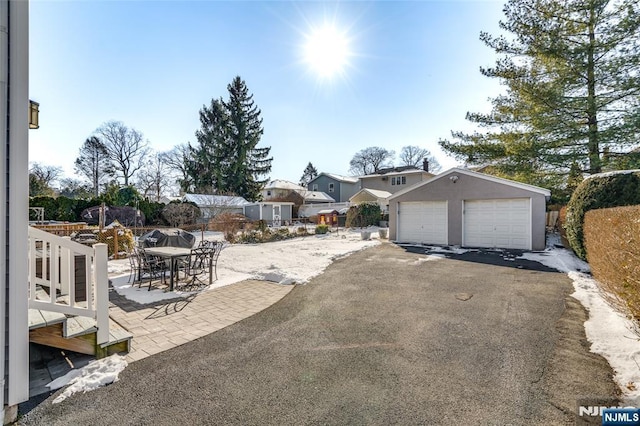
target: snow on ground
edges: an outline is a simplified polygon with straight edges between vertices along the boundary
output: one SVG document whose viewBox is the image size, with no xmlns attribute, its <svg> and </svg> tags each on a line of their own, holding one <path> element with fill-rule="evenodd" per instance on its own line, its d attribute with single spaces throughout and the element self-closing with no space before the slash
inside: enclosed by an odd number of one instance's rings
<svg viewBox="0 0 640 426">
<path fill-rule="evenodd" d="M 86 366 L 80 369 L 74 369 L 65 375 L 54 380 L 47 385 L 51 390 L 55 390 L 67 385 L 71 385 L 52 401 L 55 404 L 60 403 L 73 394 L 80 392 L 86 392 L 114 382 L 118 380 L 118 375 L 127 365 L 125 357 L 115 354 L 112 356 L 91 362 Z"/>
<path fill-rule="evenodd" d="M 362 240 L 359 230 L 341 230 L 323 235 L 312 235 L 278 242 L 257 244 L 239 244 L 229 245 L 222 250 L 217 265 L 218 278 L 210 288 L 221 287 L 249 279 L 265 280 L 283 284 L 303 284 L 321 273 L 335 260 L 379 243 L 377 232 L 372 232 L 372 240 Z M 117 293 L 138 303 L 145 304 L 184 296 L 189 293 L 177 291 L 170 292 L 153 288 L 149 291 L 147 286 L 133 286 L 130 279 L 130 268 L 128 259 L 109 261 L 109 272 L 112 284 Z M 219 239 L 219 233 L 205 233 L 205 239 Z"/>
<path fill-rule="evenodd" d="M 528 260 L 536 261 L 565 273 L 572 279 L 575 291 L 571 296 L 581 302 L 590 314 L 584 325 L 587 338 L 591 343 L 591 351 L 604 357 L 615 372 L 614 378 L 623 393 L 623 405 L 640 406 L 640 341 L 638 335 L 634 333 L 634 324 L 623 315 L 616 311 L 606 301 L 596 281 L 589 274 L 589 265 L 576 257 L 572 252 L 566 249 L 557 248 L 557 237 L 553 236 L 548 241 L 547 248 L 544 252 L 536 253 L 524 253 L 522 257 Z"/>
</svg>

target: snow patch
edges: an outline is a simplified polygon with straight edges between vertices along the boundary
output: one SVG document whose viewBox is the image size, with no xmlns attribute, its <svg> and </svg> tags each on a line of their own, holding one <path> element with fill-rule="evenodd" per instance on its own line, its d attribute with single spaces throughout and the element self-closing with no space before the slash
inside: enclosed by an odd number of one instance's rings
<svg viewBox="0 0 640 426">
<path fill-rule="evenodd" d="M 53 404 L 60 403 L 73 394 L 80 392 L 84 393 L 112 383 L 118 380 L 118 374 L 126 368 L 127 364 L 124 357 L 116 354 L 109 357 L 91 362 L 86 366 L 81 369 L 73 369 L 65 375 L 54 380 L 47 385 L 52 391 L 68 385 L 70 386 L 65 390 L 52 401 Z"/>
<path fill-rule="evenodd" d="M 589 314 L 589 318 L 584 324 L 586 337 L 591 344 L 590 351 L 604 357 L 614 371 L 614 379 L 622 391 L 624 405 L 640 406 L 640 338 L 634 333 L 635 327 L 634 323 L 613 308 L 606 300 L 596 280 L 589 275 L 590 269 L 588 264 L 578 258 L 569 250 L 562 248 L 555 247 L 554 238 L 548 241 L 547 248 L 544 252 L 536 253 L 524 253 L 521 258 L 538 262 L 544 265 L 566 273 L 573 282 L 574 292 L 571 296 L 580 301 Z"/>
</svg>

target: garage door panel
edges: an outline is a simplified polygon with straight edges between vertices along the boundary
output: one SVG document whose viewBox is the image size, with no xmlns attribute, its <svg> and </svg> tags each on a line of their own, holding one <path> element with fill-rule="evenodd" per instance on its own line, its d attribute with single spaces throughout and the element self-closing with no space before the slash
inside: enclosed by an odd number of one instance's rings
<svg viewBox="0 0 640 426">
<path fill-rule="evenodd" d="M 463 225 L 464 245 L 475 247 L 530 249 L 531 241 L 531 227 L 530 198 L 517 199 L 469 200 L 464 201 L 464 216 Z"/>
<path fill-rule="evenodd" d="M 398 228 L 398 241 L 431 244 L 447 244 L 447 205 L 446 201 L 431 201 L 429 202 L 405 202 L 399 203 Z"/>
</svg>

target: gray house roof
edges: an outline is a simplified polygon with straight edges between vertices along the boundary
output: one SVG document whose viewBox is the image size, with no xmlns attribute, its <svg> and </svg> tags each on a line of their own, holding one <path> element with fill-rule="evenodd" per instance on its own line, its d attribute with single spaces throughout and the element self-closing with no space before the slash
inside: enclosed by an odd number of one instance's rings
<svg viewBox="0 0 640 426">
<path fill-rule="evenodd" d="M 343 176 L 341 175 L 323 172 L 321 172 L 318 176 L 318 177 L 323 175 L 331 178 L 337 181 L 347 183 L 351 183 L 353 184 L 358 182 L 359 181 L 358 177 Z M 312 181 L 318 178 L 316 176 L 316 178 L 312 180 Z"/>
<path fill-rule="evenodd" d="M 452 168 L 433 177 L 427 180 L 411 186 L 393 194 L 389 199 L 390 200 L 394 199 L 400 196 L 430 183 L 446 177 L 452 177 L 456 174 L 462 174 L 486 180 L 493 182 L 511 186 L 522 189 L 538 193 L 543 195 L 546 197 L 550 197 L 550 191 L 546 189 L 532 185 L 527 184 L 482 173 L 472 171 L 467 169 L 457 168 Z"/>
</svg>

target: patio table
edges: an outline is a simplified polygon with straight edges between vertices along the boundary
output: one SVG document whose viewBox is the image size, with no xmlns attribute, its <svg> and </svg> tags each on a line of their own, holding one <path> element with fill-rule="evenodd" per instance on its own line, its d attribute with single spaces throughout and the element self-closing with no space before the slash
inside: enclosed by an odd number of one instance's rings
<svg viewBox="0 0 640 426">
<path fill-rule="evenodd" d="M 173 291 L 174 287 L 174 273 L 178 258 L 190 256 L 192 250 L 188 248 L 178 247 L 173 247 L 168 246 L 164 247 L 149 247 L 144 249 L 144 252 L 148 254 L 170 260 L 170 291 Z"/>
</svg>

